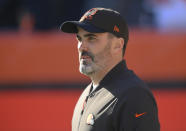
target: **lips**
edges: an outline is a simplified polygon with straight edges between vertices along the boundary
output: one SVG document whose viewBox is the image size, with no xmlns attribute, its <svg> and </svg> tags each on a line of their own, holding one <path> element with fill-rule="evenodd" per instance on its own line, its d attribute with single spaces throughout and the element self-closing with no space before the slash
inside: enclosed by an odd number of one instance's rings
<svg viewBox="0 0 186 131">
<path fill-rule="evenodd" d="M 80 59 L 88 60 L 89 59 L 93 61 L 93 57 L 94 58 L 92 54 L 92 53 L 86 51 L 82 51 L 80 55 L 81 56 Z"/>
<path fill-rule="evenodd" d="M 82 56 L 81 55 L 81 59 L 91 59 L 91 57 L 86 55 Z"/>
</svg>

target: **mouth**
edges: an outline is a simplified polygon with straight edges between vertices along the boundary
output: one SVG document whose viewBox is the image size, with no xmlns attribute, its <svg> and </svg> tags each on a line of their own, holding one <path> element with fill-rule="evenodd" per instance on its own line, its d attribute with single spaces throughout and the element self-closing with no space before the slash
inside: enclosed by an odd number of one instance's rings
<svg viewBox="0 0 186 131">
<path fill-rule="evenodd" d="M 94 61 L 94 59 L 92 58 L 94 58 L 92 54 L 92 53 L 86 51 L 82 51 L 84 52 L 81 52 L 80 56 L 80 60 L 90 60 Z"/>
<path fill-rule="evenodd" d="M 81 59 L 93 59 L 91 57 L 87 55 L 83 55 L 82 57 L 81 55 Z"/>
</svg>

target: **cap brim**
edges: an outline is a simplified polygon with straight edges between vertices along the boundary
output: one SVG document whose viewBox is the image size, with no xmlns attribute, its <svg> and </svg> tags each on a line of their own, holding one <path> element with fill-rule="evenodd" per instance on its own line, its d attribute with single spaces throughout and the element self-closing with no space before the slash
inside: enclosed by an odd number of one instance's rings
<svg viewBox="0 0 186 131">
<path fill-rule="evenodd" d="M 76 27 L 80 27 L 82 28 L 88 32 L 95 33 L 101 33 L 106 32 L 102 29 L 100 29 L 91 24 L 87 23 L 85 23 L 77 21 L 69 21 L 65 22 L 60 26 L 60 30 L 67 33 L 78 33 L 78 28 Z"/>
</svg>

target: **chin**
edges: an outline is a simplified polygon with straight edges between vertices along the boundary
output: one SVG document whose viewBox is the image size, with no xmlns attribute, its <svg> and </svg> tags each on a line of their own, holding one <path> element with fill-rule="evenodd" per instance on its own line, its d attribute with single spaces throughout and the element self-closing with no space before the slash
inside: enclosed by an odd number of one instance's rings
<svg viewBox="0 0 186 131">
<path fill-rule="evenodd" d="M 90 65 L 84 65 L 80 64 L 79 71 L 83 74 L 89 76 L 95 72 L 92 66 Z"/>
</svg>

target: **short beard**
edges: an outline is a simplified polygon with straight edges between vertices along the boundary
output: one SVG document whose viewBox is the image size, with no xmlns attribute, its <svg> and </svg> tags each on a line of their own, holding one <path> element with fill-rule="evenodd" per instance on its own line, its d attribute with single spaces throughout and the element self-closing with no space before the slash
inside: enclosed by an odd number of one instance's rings
<svg viewBox="0 0 186 131">
<path fill-rule="evenodd" d="M 83 74 L 89 76 L 95 73 L 95 69 L 93 68 L 96 68 L 92 66 L 95 66 L 95 63 L 91 62 L 92 63 L 89 63 L 83 60 L 80 61 L 79 71 Z"/>
</svg>

